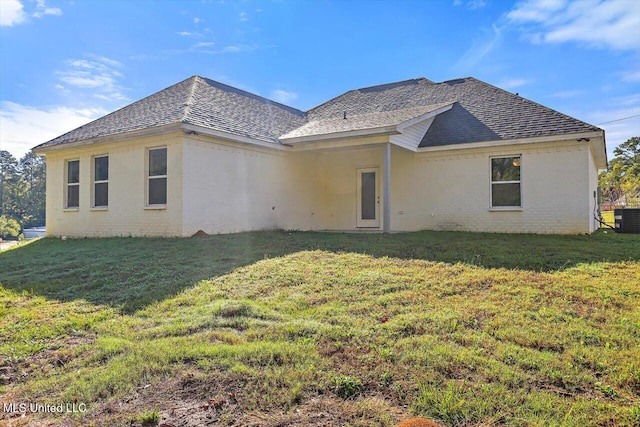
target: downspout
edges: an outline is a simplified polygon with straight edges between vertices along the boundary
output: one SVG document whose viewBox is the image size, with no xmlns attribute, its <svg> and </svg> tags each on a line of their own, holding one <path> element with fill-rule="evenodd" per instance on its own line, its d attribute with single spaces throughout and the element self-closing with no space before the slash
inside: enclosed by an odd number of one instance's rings
<svg viewBox="0 0 640 427">
<path fill-rule="evenodd" d="M 391 143 L 387 142 L 384 147 L 383 164 L 383 191 L 384 195 L 383 202 L 383 233 L 389 233 L 391 230 L 391 164 L 390 160 L 391 154 Z"/>
</svg>

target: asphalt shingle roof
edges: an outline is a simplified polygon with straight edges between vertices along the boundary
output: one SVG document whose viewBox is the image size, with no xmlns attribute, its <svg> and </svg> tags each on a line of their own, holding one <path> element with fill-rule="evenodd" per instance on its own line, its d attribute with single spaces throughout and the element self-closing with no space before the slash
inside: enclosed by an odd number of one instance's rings
<svg viewBox="0 0 640 427">
<path fill-rule="evenodd" d="M 40 148 L 161 126 L 174 123 L 183 123 L 192 124 L 264 141 L 276 143 L 279 136 L 305 123 L 305 113 L 256 95 L 198 76 L 194 76 L 172 86 L 40 145 L 35 148 Z"/>
<path fill-rule="evenodd" d="M 310 121 L 341 117 L 345 110 L 348 115 L 355 115 L 455 102 L 453 108 L 437 116 L 421 142 L 420 147 L 505 139 L 513 139 L 593 131 L 598 131 L 598 128 L 473 78 L 465 78 L 438 83 L 434 83 L 426 79 L 417 79 L 349 91 L 307 112 Z"/>
<path fill-rule="evenodd" d="M 339 118 L 329 118 L 317 120 L 312 120 L 301 127 L 297 128 L 281 137 L 283 139 L 310 136 L 317 136 L 335 133 L 371 129 L 396 125 L 452 104 L 450 103 L 445 103 L 393 110 L 352 115 L 347 113 L 345 118 L 344 114 Z"/>
<path fill-rule="evenodd" d="M 505 139 L 514 139 L 594 131 L 598 128 L 473 78 L 466 78 L 437 83 L 421 78 L 349 91 L 310 110 L 306 113 L 253 94 L 198 76 L 194 76 L 36 147 L 41 148 L 176 123 L 187 123 L 267 142 L 278 143 L 280 138 L 321 135 L 395 125 L 451 104 L 451 109 L 437 115 L 421 142 L 422 147 Z M 342 118 L 346 111 L 347 119 Z"/>
</svg>

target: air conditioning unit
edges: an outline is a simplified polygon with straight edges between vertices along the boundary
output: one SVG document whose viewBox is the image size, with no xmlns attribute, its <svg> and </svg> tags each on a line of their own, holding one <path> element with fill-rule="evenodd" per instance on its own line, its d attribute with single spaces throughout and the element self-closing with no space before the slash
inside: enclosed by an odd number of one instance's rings
<svg viewBox="0 0 640 427">
<path fill-rule="evenodd" d="M 640 208 L 626 208 L 622 209 L 614 209 L 615 231 L 617 233 L 629 233 L 640 234 Z"/>
</svg>

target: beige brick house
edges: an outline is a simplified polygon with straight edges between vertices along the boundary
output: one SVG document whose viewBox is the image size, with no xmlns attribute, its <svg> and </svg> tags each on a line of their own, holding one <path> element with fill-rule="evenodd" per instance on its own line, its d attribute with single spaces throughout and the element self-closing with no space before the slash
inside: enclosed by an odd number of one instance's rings
<svg viewBox="0 0 640 427">
<path fill-rule="evenodd" d="M 47 234 L 54 236 L 189 236 L 200 230 L 210 234 L 266 229 L 365 231 L 462 230 L 519 233 L 587 233 L 595 230 L 597 172 L 607 165 L 603 130 L 472 78 L 436 83 L 422 78 L 349 91 L 305 112 L 205 78 L 194 76 L 34 148 L 47 159 Z"/>
</svg>

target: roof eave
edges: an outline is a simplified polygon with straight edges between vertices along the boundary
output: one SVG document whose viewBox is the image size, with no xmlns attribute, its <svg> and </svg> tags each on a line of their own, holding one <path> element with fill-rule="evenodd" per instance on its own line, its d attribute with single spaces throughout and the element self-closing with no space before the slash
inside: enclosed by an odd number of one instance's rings
<svg viewBox="0 0 640 427">
<path fill-rule="evenodd" d="M 600 135 L 589 140 L 590 145 L 595 162 L 596 166 L 599 170 L 603 170 L 608 168 L 608 157 L 606 149 L 605 130 L 599 130 Z"/>
<path fill-rule="evenodd" d="M 287 146 L 280 143 L 264 141 L 244 136 L 191 124 L 177 122 L 161 126 L 116 134 L 86 139 L 77 141 L 42 147 L 32 149 L 35 154 L 46 154 L 52 152 L 81 147 L 106 143 L 122 141 L 128 139 L 159 135 L 181 130 L 194 132 L 235 142 L 277 149 L 283 149 Z"/>
<path fill-rule="evenodd" d="M 273 142 L 265 141 L 232 133 L 191 124 L 184 124 L 180 127 L 185 131 L 189 131 L 229 141 L 258 146 L 275 149 L 283 150 L 288 148 L 288 145 L 278 142 Z"/>
<path fill-rule="evenodd" d="M 459 150 L 477 148 L 498 147 L 502 146 L 526 144 L 551 142 L 572 140 L 589 142 L 600 139 L 604 140 L 604 131 L 600 130 L 598 131 L 592 131 L 555 135 L 540 136 L 525 138 L 495 140 L 465 143 L 451 144 L 434 146 L 420 147 L 416 151 L 420 153 L 435 152 L 442 151 Z M 596 166 L 601 167 L 602 162 L 596 159 Z M 597 157 L 604 157 L 606 164 L 606 149 L 603 154 Z M 597 146 L 603 147 L 602 143 Z"/>
<path fill-rule="evenodd" d="M 81 147 L 112 142 L 116 142 L 127 139 L 158 135 L 179 130 L 183 123 L 172 123 L 166 125 L 115 134 L 100 136 L 71 142 L 61 143 L 48 146 L 37 146 L 32 149 L 33 152 L 37 154 L 46 154 L 52 152 Z"/>
<path fill-rule="evenodd" d="M 296 137 L 280 137 L 279 142 L 286 144 L 295 144 L 309 142 L 316 142 L 320 141 L 345 139 L 358 137 L 380 135 L 390 135 L 399 133 L 396 124 L 391 126 L 387 126 L 354 130 L 319 134 L 308 135 Z"/>
</svg>

